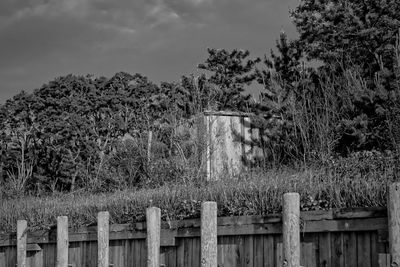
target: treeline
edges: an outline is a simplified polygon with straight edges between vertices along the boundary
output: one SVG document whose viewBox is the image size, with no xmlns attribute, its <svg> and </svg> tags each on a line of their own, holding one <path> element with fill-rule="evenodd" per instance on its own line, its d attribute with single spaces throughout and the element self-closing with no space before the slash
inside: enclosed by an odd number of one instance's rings
<svg viewBox="0 0 400 267">
<path fill-rule="evenodd" d="M 264 150 L 263 168 L 287 166 L 331 166 L 337 158 L 346 157 L 365 151 L 374 151 L 373 155 L 397 157 L 400 143 L 400 43 L 399 39 L 400 17 L 400 3 L 394 0 L 380 1 L 323 1 L 303 0 L 291 15 L 299 33 L 299 39 L 289 41 L 283 32 L 277 42 L 277 50 L 262 58 L 251 58 L 250 53 L 242 50 L 208 49 L 208 58 L 197 67 L 205 72 L 198 77 L 185 75 L 177 82 L 163 82 L 159 86 L 140 74 L 117 73 L 112 78 L 70 75 L 57 78 L 30 94 L 22 92 L 0 107 L 1 174 L 3 193 L 10 195 L 28 192 L 39 194 L 58 191 L 73 191 L 81 189 L 108 190 L 133 186 L 157 185 L 169 181 L 180 181 L 200 176 L 197 168 L 196 139 L 190 127 L 198 115 L 205 110 L 234 110 L 255 113 L 254 127 L 260 128 L 261 138 L 252 143 Z M 256 82 L 263 89 L 258 99 L 246 94 L 246 87 Z M 149 132 L 154 133 L 151 161 L 148 154 Z M 321 67 L 306 66 L 306 60 L 310 60 Z"/>
</svg>

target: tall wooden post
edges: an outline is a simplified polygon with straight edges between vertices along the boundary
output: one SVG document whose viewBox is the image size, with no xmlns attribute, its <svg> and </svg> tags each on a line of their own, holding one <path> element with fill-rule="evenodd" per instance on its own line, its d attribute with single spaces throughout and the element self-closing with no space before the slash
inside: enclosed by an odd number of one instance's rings
<svg viewBox="0 0 400 267">
<path fill-rule="evenodd" d="M 68 267 L 68 249 L 69 245 L 68 232 L 68 217 L 66 216 L 59 216 L 57 219 L 57 259 L 56 266 L 59 267 Z"/>
<path fill-rule="evenodd" d="M 148 135 L 147 150 L 147 163 L 149 164 L 151 160 L 151 151 L 152 145 L 153 133 L 150 129 L 150 131 L 148 131 Z"/>
<path fill-rule="evenodd" d="M 160 249 L 161 215 L 161 210 L 156 207 L 151 207 L 146 210 L 146 214 L 147 236 L 147 267 L 160 267 Z"/>
<path fill-rule="evenodd" d="M 98 250 L 98 267 L 109 267 L 109 212 L 99 212 L 98 215 L 97 222 Z"/>
<path fill-rule="evenodd" d="M 389 244 L 391 259 L 391 266 L 400 266 L 400 182 L 389 185 L 388 211 Z"/>
<path fill-rule="evenodd" d="M 217 206 L 216 202 L 203 202 L 201 208 L 201 267 L 217 267 Z"/>
<path fill-rule="evenodd" d="M 298 193 L 286 193 L 283 197 L 283 261 L 283 266 L 288 267 L 300 267 L 300 197 Z"/>
<path fill-rule="evenodd" d="M 17 223 L 17 266 L 20 267 L 26 267 L 27 265 L 26 253 L 27 243 L 27 221 L 25 220 L 18 220 Z"/>
</svg>

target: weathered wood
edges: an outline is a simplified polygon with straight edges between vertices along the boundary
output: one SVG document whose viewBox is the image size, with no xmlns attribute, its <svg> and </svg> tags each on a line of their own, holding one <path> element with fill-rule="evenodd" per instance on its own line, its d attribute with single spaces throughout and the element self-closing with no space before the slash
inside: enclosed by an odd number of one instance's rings
<svg viewBox="0 0 400 267">
<path fill-rule="evenodd" d="M 272 235 L 267 235 L 269 236 L 265 236 L 263 243 L 263 258 L 264 266 L 269 267 L 275 267 L 274 263 L 275 263 L 274 244 L 274 236 Z"/>
<path fill-rule="evenodd" d="M 56 266 L 59 267 L 67 267 L 68 265 L 68 249 L 69 245 L 68 234 L 68 217 L 66 216 L 61 216 L 57 217 L 57 255 Z"/>
<path fill-rule="evenodd" d="M 332 257 L 331 238 L 331 233 L 327 232 L 328 233 L 320 233 L 318 237 L 319 253 L 319 261 L 321 266 L 333 266 L 331 263 Z"/>
<path fill-rule="evenodd" d="M 356 233 L 352 232 L 348 233 L 344 233 L 343 236 L 344 256 L 344 266 L 357 266 L 357 256 L 356 258 L 357 252 L 357 238 Z M 323 243 L 321 243 L 321 246 L 323 246 Z"/>
<path fill-rule="evenodd" d="M 277 262 L 276 266 L 281 267 L 281 266 L 283 267 L 287 266 L 287 264 L 286 262 L 284 266 L 284 262 L 283 249 L 283 244 L 281 243 L 277 243 L 276 248 L 276 262 Z"/>
<path fill-rule="evenodd" d="M 178 242 L 177 253 L 176 251 L 177 257 L 177 262 L 176 266 L 178 267 L 182 267 L 186 266 L 184 264 L 184 243 L 185 245 L 184 239 L 180 239 Z"/>
<path fill-rule="evenodd" d="M 312 211 L 305 211 L 300 213 L 300 217 L 302 221 L 310 221 L 333 220 L 337 219 L 344 220 L 342 219 L 386 218 L 387 216 L 387 211 L 383 208 L 358 208 L 354 209 L 340 209 Z M 282 214 L 269 214 L 265 216 L 253 215 L 255 216 L 245 216 L 223 217 L 218 217 L 217 222 L 218 226 L 229 225 L 263 224 L 268 223 L 282 223 Z M 174 221 L 166 223 L 162 223 L 163 228 L 168 228 L 173 229 L 191 227 L 200 227 L 200 219 L 186 219 L 188 220 Z M 142 227 L 140 223 L 138 223 L 132 228 Z"/>
<path fill-rule="evenodd" d="M 97 254 L 98 258 L 98 266 L 101 267 L 109 267 L 109 212 L 99 212 L 97 218 L 97 230 L 98 248 L 98 252 Z"/>
<path fill-rule="evenodd" d="M 216 202 L 203 202 L 201 208 L 201 267 L 216 267 L 217 265 L 217 206 Z"/>
<path fill-rule="evenodd" d="M 387 234 L 388 221 L 381 209 L 355 209 L 355 215 L 348 210 L 341 210 L 310 212 L 301 213 L 302 224 L 300 253 L 300 262 L 302 266 L 377 266 L 383 262 L 382 254 L 389 253 Z M 282 246 L 282 216 L 274 214 L 267 216 L 246 216 L 230 218 L 226 217 L 217 219 L 217 231 L 218 241 L 217 252 L 218 265 L 222 267 L 231 266 L 282 266 L 283 259 Z M 200 266 L 200 261 L 198 253 L 200 249 L 201 224 L 199 218 L 181 221 L 161 223 L 160 246 L 168 245 L 162 249 L 165 261 L 161 262 L 167 266 Z M 136 223 L 129 225 L 110 225 L 110 262 L 116 266 L 146 266 L 147 253 L 146 248 L 146 223 Z M 69 263 L 78 266 L 96 266 L 98 262 L 97 226 L 90 226 L 77 229 L 69 229 L 69 242 L 68 257 Z M 27 256 L 26 266 L 34 267 L 51 266 L 57 266 L 56 256 L 57 228 L 53 227 L 50 231 L 42 231 L 29 233 L 26 246 Z M 16 234 L 3 235 L 6 240 L 0 242 L 9 246 L 0 246 L 0 266 L 17 266 L 17 257 Z M 71 243 L 71 238 L 80 241 Z"/>
<path fill-rule="evenodd" d="M 301 219 L 304 223 L 305 227 L 301 232 L 349 231 L 363 231 L 378 230 L 380 234 L 379 237 L 380 242 L 386 242 L 388 225 L 387 222 L 387 210 L 380 208 L 360 208 L 356 209 L 333 210 L 327 211 L 311 211 L 301 212 Z M 241 234 L 258 234 L 281 233 L 281 214 L 271 214 L 266 216 L 254 216 L 220 217 L 217 219 L 218 229 L 218 235 L 229 235 L 229 231 L 233 232 L 239 229 Z M 175 242 L 174 237 L 179 237 L 185 232 L 184 228 L 200 228 L 200 219 L 189 219 L 177 221 L 167 222 L 162 222 L 161 239 L 161 244 L 167 246 L 174 246 Z M 146 239 L 146 223 L 134 223 L 132 224 L 116 224 L 110 225 L 110 240 L 131 239 Z M 97 241 L 97 226 L 90 226 L 77 228 L 69 231 L 69 242 L 92 241 Z M 28 234 L 28 238 L 27 243 L 35 243 L 39 244 L 56 242 L 56 233 L 51 231 L 38 231 Z M 16 245 L 16 241 L 15 236 L 8 234 L 0 235 L 0 247 Z M 189 231 L 187 236 L 200 236 L 200 231 Z M 180 229 L 178 235 L 174 230 Z M 219 226 L 234 226 L 225 228 Z"/>
<path fill-rule="evenodd" d="M 312 267 L 317 267 L 316 262 L 315 248 L 313 243 L 302 243 L 301 246 L 301 266 Z"/>
<path fill-rule="evenodd" d="M 283 197 L 283 222 L 282 226 L 283 230 L 283 259 L 285 266 L 292 267 L 296 267 L 300 266 L 300 195 L 297 193 L 286 193 Z"/>
<path fill-rule="evenodd" d="M 391 262 L 392 266 L 400 266 L 400 183 L 394 183 L 389 186 L 389 190 L 388 213 L 388 217 L 389 239 L 390 252 L 391 258 Z"/>
<path fill-rule="evenodd" d="M 192 245 L 191 247 L 192 240 L 190 238 L 186 238 L 185 240 L 184 238 L 184 253 L 183 255 L 184 261 L 183 260 L 184 265 L 182 266 L 190 266 L 192 262 L 191 263 L 192 249 Z"/>
<path fill-rule="evenodd" d="M 263 236 L 254 236 L 254 253 L 253 257 L 254 261 L 254 266 L 263 266 Z"/>
<path fill-rule="evenodd" d="M 217 180 L 227 174 L 234 176 L 238 175 L 243 168 L 243 163 L 242 159 L 244 155 L 241 132 L 242 134 L 242 117 L 234 116 L 205 115 L 205 120 L 209 126 L 207 133 L 208 137 L 207 137 L 209 144 L 207 147 L 208 153 L 207 178 L 209 180 Z"/>
<path fill-rule="evenodd" d="M 378 259 L 378 266 L 381 267 L 388 267 L 392 266 L 390 264 L 390 254 L 386 254 L 380 253 Z"/>
<path fill-rule="evenodd" d="M 204 115 L 209 116 L 228 116 L 241 117 L 245 117 L 254 116 L 254 114 L 252 113 L 237 112 L 233 111 L 204 111 Z"/>
<path fill-rule="evenodd" d="M 377 244 L 378 244 L 377 236 L 377 232 L 370 232 L 370 241 L 371 259 L 371 266 L 378 266 L 378 248 Z"/>
<path fill-rule="evenodd" d="M 343 234 L 341 233 L 331 233 L 330 239 L 331 251 L 331 262 L 332 266 L 343 267 L 344 267 L 344 258 L 343 239 Z"/>
<path fill-rule="evenodd" d="M 27 244 L 26 251 L 29 252 L 35 252 L 40 251 L 43 249 L 37 244 Z"/>
<path fill-rule="evenodd" d="M 26 267 L 27 265 L 26 249 L 27 245 L 27 221 L 25 220 L 18 220 L 17 223 L 17 266 L 20 267 Z"/>
<path fill-rule="evenodd" d="M 379 231 L 383 236 L 388 226 L 387 218 L 369 218 L 364 219 L 333 220 L 315 221 L 303 221 L 304 227 L 301 232 L 306 233 L 331 232 L 346 232 L 369 231 Z M 219 226 L 217 230 L 218 236 L 253 235 L 278 234 L 282 234 L 282 226 L 280 223 L 248 224 L 240 225 L 240 223 L 231 225 Z M 200 237 L 200 227 L 190 227 L 188 223 L 187 227 L 182 228 L 177 230 L 173 229 L 161 229 L 161 238 L 160 242 L 162 246 L 173 246 L 177 245 L 175 239 L 186 237 Z M 117 226 L 121 232 L 110 232 L 109 239 L 113 240 L 146 239 L 146 233 L 142 231 L 136 231 L 126 225 L 126 229 L 117 225 L 111 225 L 110 228 Z M 56 235 L 51 232 L 42 231 L 39 231 L 28 234 L 27 244 L 39 244 L 56 243 Z M 79 234 L 71 230 L 69 233 L 69 242 L 74 242 L 97 241 L 97 233 L 90 228 L 90 232 L 84 233 L 81 228 Z M 4 247 L 16 245 L 16 240 L 11 236 L 0 236 L 0 247 Z M 385 242 L 387 238 L 383 237 L 379 242 Z"/>
<path fill-rule="evenodd" d="M 371 266 L 371 256 L 370 237 L 368 232 L 366 233 L 360 232 L 362 233 L 357 233 L 357 254 L 358 266 L 372 267 Z"/>
<path fill-rule="evenodd" d="M 200 267 L 201 263 L 200 255 L 201 253 L 201 240 L 198 238 L 193 238 L 192 241 L 192 249 L 193 247 L 192 254 L 192 267 Z"/>
<path fill-rule="evenodd" d="M 155 207 L 151 207 L 146 210 L 147 234 L 147 267 L 160 267 L 160 238 L 161 216 L 161 210 Z"/>
<path fill-rule="evenodd" d="M 151 151 L 152 145 L 153 133 L 150 129 L 150 131 L 148 131 L 148 135 L 147 150 L 147 162 L 150 163 L 151 159 Z"/>
</svg>

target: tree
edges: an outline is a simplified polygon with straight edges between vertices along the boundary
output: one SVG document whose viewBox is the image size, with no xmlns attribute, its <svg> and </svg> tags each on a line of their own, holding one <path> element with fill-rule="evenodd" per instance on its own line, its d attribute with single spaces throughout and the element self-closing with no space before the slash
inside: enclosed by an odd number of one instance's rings
<svg viewBox="0 0 400 267">
<path fill-rule="evenodd" d="M 30 94 L 22 93 L 7 101 L 0 109 L 0 122 L 3 126 L 0 133 L 3 158 L 5 153 L 5 171 L 14 171 L 18 167 L 13 159 L 10 146 L 15 130 L 20 128 L 31 129 L 29 133 L 34 153 L 35 166 L 33 170 L 34 184 L 38 184 L 45 190 L 73 190 L 76 186 L 85 183 L 85 179 L 92 176 L 98 176 L 106 155 L 111 152 L 114 141 L 128 133 L 146 130 L 155 118 L 161 115 L 161 111 L 154 111 L 151 107 L 152 98 L 159 93 L 159 88 L 145 77 L 139 74 L 131 75 L 120 71 L 110 79 L 102 77 L 96 79 L 91 76 L 79 76 L 69 75 L 56 78 Z"/>
<path fill-rule="evenodd" d="M 252 81 L 254 81 L 256 77 L 254 70 L 255 70 L 255 66 L 261 59 L 248 59 L 250 54 L 249 51 L 239 50 L 235 49 L 230 52 L 224 49 L 207 49 L 209 55 L 205 62 L 198 65 L 198 68 L 209 71 L 212 73 L 208 80 L 212 84 L 216 85 L 219 91 L 217 99 L 219 103 L 218 109 L 245 110 L 246 106 L 249 102 L 250 96 L 243 94 L 246 85 L 250 85 Z"/>
<path fill-rule="evenodd" d="M 384 65 L 389 71 L 393 71 L 393 48 L 395 44 L 396 35 L 400 26 L 400 2 L 397 0 L 319 0 L 302 0 L 300 4 L 291 14 L 294 22 L 300 35 L 298 41 L 300 45 L 304 50 L 309 58 L 321 60 L 326 63 L 337 63 L 342 66 L 346 66 L 349 63 L 361 66 L 367 76 L 373 75 Z"/>
</svg>

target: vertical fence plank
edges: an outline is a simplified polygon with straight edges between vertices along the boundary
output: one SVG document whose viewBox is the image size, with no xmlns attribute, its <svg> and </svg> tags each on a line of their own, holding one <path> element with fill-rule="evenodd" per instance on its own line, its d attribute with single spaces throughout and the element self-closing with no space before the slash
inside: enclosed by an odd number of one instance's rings
<svg viewBox="0 0 400 267">
<path fill-rule="evenodd" d="M 217 206 L 216 202 L 203 202 L 201 208 L 201 267 L 217 267 L 217 210 Z"/>
<path fill-rule="evenodd" d="M 57 218 L 57 257 L 56 266 L 59 267 L 68 267 L 68 249 L 69 245 L 68 234 L 68 217 L 66 216 L 60 216 L 58 217 Z"/>
<path fill-rule="evenodd" d="M 343 234 L 341 233 L 331 233 L 330 237 L 328 241 L 329 243 L 330 241 L 331 249 L 330 257 L 331 259 L 331 265 L 334 266 L 340 267 L 344 267 L 344 258 L 343 239 Z M 325 245 L 326 247 L 326 244 L 322 244 L 323 246 Z"/>
<path fill-rule="evenodd" d="M 400 183 L 394 183 L 389 186 L 388 216 L 389 236 L 389 241 L 391 260 L 391 264 L 394 266 L 400 266 Z"/>
<path fill-rule="evenodd" d="M 274 237 L 271 235 L 266 235 L 265 237 L 264 235 L 263 248 L 263 257 L 264 267 L 272 267 L 276 266 L 275 262 L 274 243 Z"/>
<path fill-rule="evenodd" d="M 184 258 L 185 244 L 184 240 L 186 239 L 180 239 L 178 243 L 177 252 L 177 267 L 184 267 Z"/>
<path fill-rule="evenodd" d="M 146 210 L 147 235 L 147 267 L 160 267 L 160 239 L 161 217 L 161 210 L 156 207 L 151 207 Z"/>
<path fill-rule="evenodd" d="M 97 226 L 98 248 L 97 246 L 98 252 L 98 267 L 109 267 L 109 212 L 99 212 L 98 215 L 97 222 L 98 226 Z"/>
<path fill-rule="evenodd" d="M 192 265 L 192 267 L 199 267 L 201 263 L 200 262 L 200 253 L 201 255 L 200 248 L 200 239 L 196 238 L 194 238 L 192 242 L 192 248 L 193 246 L 192 255 L 193 260 Z"/>
<path fill-rule="evenodd" d="M 263 257 L 263 236 L 254 236 L 254 256 L 253 254 L 254 262 L 254 266 L 258 267 L 259 266 L 264 266 Z"/>
<path fill-rule="evenodd" d="M 17 266 L 20 267 L 26 267 L 27 261 L 26 256 L 27 236 L 27 221 L 25 220 L 18 220 L 17 223 Z"/>
<path fill-rule="evenodd" d="M 292 267 L 296 267 L 300 266 L 300 197 L 298 193 L 286 193 L 283 197 L 283 258 L 285 266 Z"/>
</svg>

